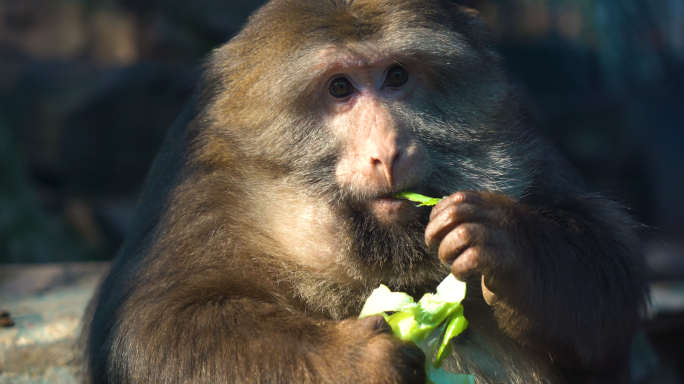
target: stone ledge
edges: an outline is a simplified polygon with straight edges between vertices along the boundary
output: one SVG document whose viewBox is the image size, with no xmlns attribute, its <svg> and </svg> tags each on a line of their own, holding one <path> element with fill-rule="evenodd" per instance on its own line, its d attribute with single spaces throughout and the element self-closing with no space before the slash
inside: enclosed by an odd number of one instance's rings
<svg viewBox="0 0 684 384">
<path fill-rule="evenodd" d="M 80 263 L 74 264 L 0 265 L 0 310 L 8 311 L 15 325 L 11 327 L 0 327 L 0 384 L 75 384 L 79 382 L 78 376 L 79 368 L 75 356 L 74 343 L 85 309 L 99 282 L 109 267 L 109 263 Z"/>
</svg>

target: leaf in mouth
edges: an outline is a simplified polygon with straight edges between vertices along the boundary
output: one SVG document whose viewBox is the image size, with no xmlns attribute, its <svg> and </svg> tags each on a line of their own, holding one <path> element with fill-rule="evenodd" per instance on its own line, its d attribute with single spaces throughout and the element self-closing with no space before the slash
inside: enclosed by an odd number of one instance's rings
<svg viewBox="0 0 684 384">
<path fill-rule="evenodd" d="M 413 192 L 408 191 L 404 191 L 394 195 L 393 197 L 401 199 L 406 199 L 415 202 L 420 203 L 416 206 L 433 206 L 443 199 L 441 198 L 433 198 L 426 196 Z"/>
</svg>

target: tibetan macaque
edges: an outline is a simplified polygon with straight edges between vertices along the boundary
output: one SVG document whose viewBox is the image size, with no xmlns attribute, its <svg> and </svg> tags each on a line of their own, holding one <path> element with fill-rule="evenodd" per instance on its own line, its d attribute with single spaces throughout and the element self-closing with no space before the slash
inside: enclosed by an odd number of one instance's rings
<svg viewBox="0 0 684 384">
<path fill-rule="evenodd" d="M 251 17 L 242 32 L 211 55 L 194 101 L 173 127 L 153 167 L 131 231 L 90 308 L 85 327 L 88 382 L 99 383 L 424 383 L 424 356 L 421 351 L 392 337 L 382 317 L 356 318 L 365 299 L 381 283 L 419 298 L 451 273 L 470 284 L 464 305 L 470 328 L 452 342 L 454 351 L 446 369 L 475 375 L 477 383 L 628 383 L 628 350 L 648 293 L 645 262 L 630 220 L 610 202 L 588 191 L 569 165 L 539 134 L 514 94 L 492 48 L 491 34 L 475 12 L 445 0 L 272 0 Z M 448 196 L 432 209 L 391 197 L 402 190 L 437 197 Z"/>
</svg>

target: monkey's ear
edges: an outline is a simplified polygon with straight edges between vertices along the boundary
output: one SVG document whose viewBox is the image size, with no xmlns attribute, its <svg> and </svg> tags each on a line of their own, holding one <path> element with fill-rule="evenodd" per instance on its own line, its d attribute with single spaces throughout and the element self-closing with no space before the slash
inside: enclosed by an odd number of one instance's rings
<svg viewBox="0 0 684 384">
<path fill-rule="evenodd" d="M 497 39 L 497 35 L 493 30 L 482 18 L 479 12 L 475 10 L 459 4 L 454 3 L 450 3 L 451 11 L 451 16 L 452 26 L 455 30 L 460 32 L 467 36 L 475 45 L 480 46 L 487 47 L 494 44 Z"/>
</svg>

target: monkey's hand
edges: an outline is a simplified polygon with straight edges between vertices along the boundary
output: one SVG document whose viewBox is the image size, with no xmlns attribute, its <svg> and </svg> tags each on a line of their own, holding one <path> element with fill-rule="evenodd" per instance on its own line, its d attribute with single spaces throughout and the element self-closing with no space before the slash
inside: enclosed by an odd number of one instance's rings
<svg viewBox="0 0 684 384">
<path fill-rule="evenodd" d="M 632 233 L 620 226 L 621 216 L 603 200 L 577 197 L 563 200 L 550 205 L 532 207 L 498 193 L 461 191 L 444 199 L 433 208 L 425 237 L 430 246 L 437 248 L 441 261 L 451 265 L 451 272 L 461 280 L 482 276 L 481 282 L 484 299 L 492 306 L 494 316 L 501 330 L 509 336 L 553 358 L 555 362 L 571 367 L 601 372 L 620 368 L 638 322 L 643 275 L 638 268 L 641 258 Z"/>
<path fill-rule="evenodd" d="M 425 356 L 420 349 L 409 343 L 400 341 L 394 338 L 390 327 L 381 316 L 371 316 L 363 319 L 350 319 L 339 322 L 336 327 L 338 332 L 337 339 L 341 344 L 336 350 L 331 352 L 338 362 L 354 362 L 339 370 L 334 370 L 336 375 L 345 372 L 352 372 L 354 377 L 353 381 L 360 383 L 374 383 L 423 384 L 426 380 L 425 367 L 424 369 Z M 346 382 L 340 376 L 329 378 L 331 382 Z"/>
<path fill-rule="evenodd" d="M 424 238 L 430 247 L 438 248 L 438 255 L 443 263 L 451 265 L 451 273 L 464 282 L 470 277 L 482 275 L 482 287 L 485 300 L 491 304 L 505 295 L 515 293 L 505 288 L 513 284 L 517 287 L 516 292 L 525 293 L 524 285 L 531 281 L 529 265 L 521 261 L 522 253 L 514 232 L 516 212 L 518 203 L 503 195 L 489 192 L 460 191 L 445 198 L 433 208 Z M 507 297 L 514 300 L 518 298 Z"/>
</svg>

